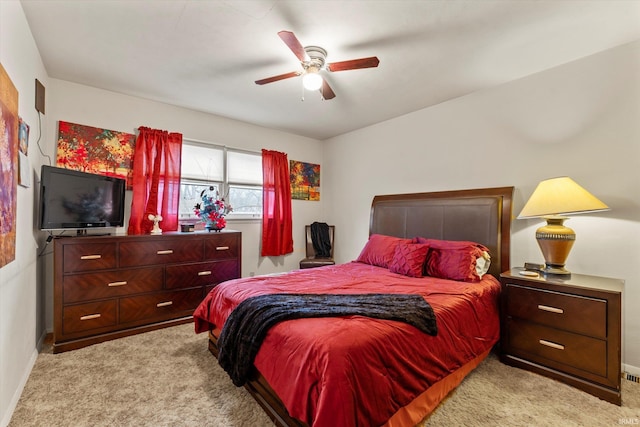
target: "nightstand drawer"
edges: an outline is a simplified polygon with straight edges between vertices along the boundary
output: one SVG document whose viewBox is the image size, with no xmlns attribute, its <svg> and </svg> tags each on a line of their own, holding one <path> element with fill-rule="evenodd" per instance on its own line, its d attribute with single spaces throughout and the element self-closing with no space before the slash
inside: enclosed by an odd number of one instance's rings
<svg viewBox="0 0 640 427">
<path fill-rule="evenodd" d="M 607 376 L 606 365 L 607 342 L 605 341 L 559 330 L 516 319 L 510 319 L 508 327 L 508 342 L 514 354 L 522 353 L 530 359 L 547 365 L 549 360 L 554 361 L 575 369 L 582 370 L 603 377 Z"/>
<path fill-rule="evenodd" d="M 514 317 L 530 321 L 551 327 L 602 339 L 607 339 L 607 301 L 603 300 L 576 295 L 530 288 L 512 284 L 506 284 L 508 315 Z"/>
</svg>

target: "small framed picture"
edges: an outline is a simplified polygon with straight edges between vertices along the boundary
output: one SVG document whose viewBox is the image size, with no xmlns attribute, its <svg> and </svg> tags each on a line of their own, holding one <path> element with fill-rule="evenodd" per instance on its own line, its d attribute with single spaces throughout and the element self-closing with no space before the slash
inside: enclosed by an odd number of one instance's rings
<svg viewBox="0 0 640 427">
<path fill-rule="evenodd" d="M 26 156 L 28 153 L 28 149 L 29 131 L 30 129 L 27 123 L 23 121 L 24 120 L 19 116 L 19 130 L 18 134 L 19 138 L 19 149 L 20 153 L 22 153 Z"/>
</svg>

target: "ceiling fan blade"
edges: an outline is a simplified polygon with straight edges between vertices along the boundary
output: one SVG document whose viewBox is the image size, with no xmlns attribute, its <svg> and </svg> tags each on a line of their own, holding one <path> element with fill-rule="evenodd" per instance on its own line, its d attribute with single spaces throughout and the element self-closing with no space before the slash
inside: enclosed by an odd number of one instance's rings
<svg viewBox="0 0 640 427">
<path fill-rule="evenodd" d="M 295 71 L 297 72 L 292 72 L 271 77 L 259 80 L 256 80 L 255 83 L 259 85 L 262 85 L 294 77 L 298 76 L 302 73 Z"/>
<path fill-rule="evenodd" d="M 329 63 L 326 68 L 332 72 L 350 70 L 354 69 L 369 68 L 377 67 L 379 63 L 379 59 L 376 57 L 369 57 L 365 58 L 344 61 Z"/>
<path fill-rule="evenodd" d="M 308 60 L 308 58 L 303 46 L 302 45 L 294 34 L 293 32 L 287 31 L 279 31 L 278 35 L 301 62 Z"/>
<path fill-rule="evenodd" d="M 322 96 L 324 100 L 329 100 L 335 98 L 336 95 L 325 79 L 323 79 L 323 84 L 320 90 Z"/>
</svg>

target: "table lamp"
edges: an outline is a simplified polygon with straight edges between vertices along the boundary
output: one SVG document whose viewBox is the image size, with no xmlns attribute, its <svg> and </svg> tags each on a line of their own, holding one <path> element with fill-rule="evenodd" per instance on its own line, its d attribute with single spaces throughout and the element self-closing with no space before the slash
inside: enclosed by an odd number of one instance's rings
<svg viewBox="0 0 640 427">
<path fill-rule="evenodd" d="M 571 274 L 565 267 L 565 262 L 574 243 L 576 235 L 572 229 L 563 225 L 567 215 L 596 212 L 609 210 L 610 208 L 568 177 L 559 177 L 541 181 L 527 202 L 517 218 L 520 219 L 542 217 L 548 222 L 536 231 L 536 238 L 545 260 L 545 266 L 540 272 L 562 278 L 569 278 Z"/>
</svg>

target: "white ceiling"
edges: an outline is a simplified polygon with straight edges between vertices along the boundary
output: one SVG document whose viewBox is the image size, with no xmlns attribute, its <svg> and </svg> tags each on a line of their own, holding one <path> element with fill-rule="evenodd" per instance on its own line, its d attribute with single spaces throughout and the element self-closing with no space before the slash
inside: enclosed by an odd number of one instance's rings
<svg viewBox="0 0 640 427">
<path fill-rule="evenodd" d="M 590 0 L 343 0 L 295 0 L 21 0 L 28 22 L 50 77 L 185 107 L 321 140 L 548 69 L 640 38 L 640 1 Z M 328 51 L 328 63 L 376 55 L 380 60 L 380 67 L 323 74 L 337 96 L 324 102 L 317 91 L 303 94 L 300 76 L 258 87 L 253 81 L 301 69 L 299 61 L 276 34 L 281 30 L 293 31 L 303 45 L 320 45 Z"/>
</svg>

